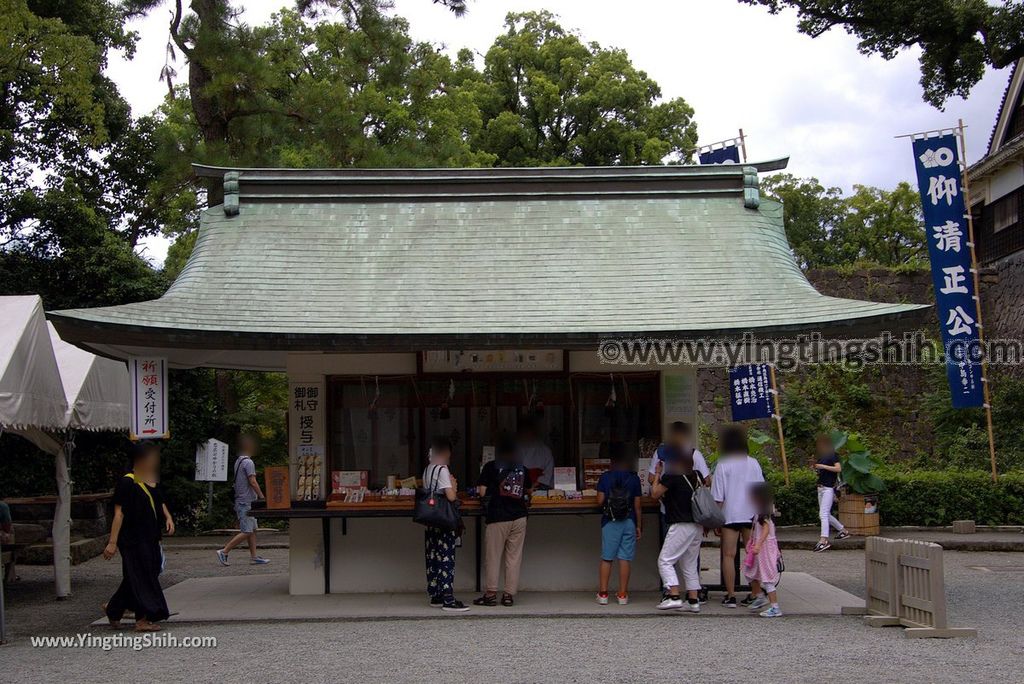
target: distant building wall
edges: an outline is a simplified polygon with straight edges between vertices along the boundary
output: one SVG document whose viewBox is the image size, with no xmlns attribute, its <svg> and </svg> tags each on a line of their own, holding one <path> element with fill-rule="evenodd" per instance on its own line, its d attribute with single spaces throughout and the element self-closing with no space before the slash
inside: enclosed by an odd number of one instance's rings
<svg viewBox="0 0 1024 684">
<path fill-rule="evenodd" d="M 874 387 L 875 396 L 887 402 L 891 409 L 875 420 L 874 429 L 884 433 L 897 452 L 897 458 L 911 458 L 919 453 L 930 453 L 935 448 L 932 427 L 916 401 L 927 389 L 924 370 L 920 367 L 892 366 L 884 369 Z M 933 303 L 931 272 L 926 270 L 899 272 L 880 268 L 851 271 L 828 269 L 813 269 L 807 273 L 808 279 L 822 294 L 884 302 Z M 982 271 L 982 299 L 986 334 L 990 339 L 1001 338 L 1024 339 L 1024 251 L 995 262 Z M 713 428 L 730 420 L 727 372 L 720 368 L 701 368 L 697 374 L 700 420 Z M 938 322 L 934 310 L 927 315 L 924 330 L 938 337 Z M 1021 373 L 1024 368 L 1010 369 L 1004 366 L 990 373 L 992 382 L 997 384 L 1000 374 L 1008 372 Z M 787 445 L 794 457 L 801 458 L 810 445 Z M 787 378 L 800 378 L 800 371 L 779 374 L 784 390 Z M 755 424 L 760 430 L 773 430 L 768 420 Z"/>
</svg>

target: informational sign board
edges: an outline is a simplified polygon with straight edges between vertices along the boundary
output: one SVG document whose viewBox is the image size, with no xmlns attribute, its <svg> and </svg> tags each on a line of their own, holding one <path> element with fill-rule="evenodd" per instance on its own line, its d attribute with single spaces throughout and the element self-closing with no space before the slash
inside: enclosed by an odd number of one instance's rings
<svg viewBox="0 0 1024 684">
<path fill-rule="evenodd" d="M 324 381 L 298 382 L 289 382 L 289 431 L 290 463 L 292 468 L 293 498 L 300 500 L 317 500 L 325 498 L 324 486 L 327 480 L 324 471 L 325 410 L 326 396 Z"/>
<path fill-rule="evenodd" d="M 146 439 L 169 439 L 167 380 L 167 362 L 165 358 L 157 357 L 129 357 L 128 364 L 130 379 L 130 439 L 134 441 Z"/>
<path fill-rule="evenodd" d="M 348 471 L 332 471 L 332 493 L 342 493 L 348 489 L 358 489 L 367 487 L 369 473 L 365 470 L 352 470 Z"/>
<path fill-rule="evenodd" d="M 267 508 L 275 510 L 287 509 L 291 507 L 290 493 L 289 466 L 272 466 L 264 468 L 264 475 L 266 502 Z"/>
<path fill-rule="evenodd" d="M 750 364 L 729 369 L 729 376 L 732 417 L 734 421 L 738 421 L 769 418 L 774 414 L 774 398 L 772 394 L 771 372 L 769 366 L 765 364 Z"/>
<path fill-rule="evenodd" d="M 913 140 L 913 147 L 935 293 L 936 305 L 946 359 L 946 369 L 954 409 L 984 406 L 977 306 L 965 202 L 962 189 L 958 141 L 955 133 Z"/>
<path fill-rule="evenodd" d="M 662 436 L 667 436 L 673 422 L 681 421 L 695 427 L 697 420 L 697 390 L 696 373 L 692 368 L 686 369 L 673 369 L 661 372 Z M 657 440 L 655 447 L 661 441 Z"/>
<path fill-rule="evenodd" d="M 448 350 L 423 352 L 422 367 L 424 373 L 448 373 L 469 371 L 480 372 L 514 372 L 518 371 L 531 372 L 555 372 L 563 370 L 563 352 L 558 350 Z"/>
<path fill-rule="evenodd" d="M 195 458 L 195 481 L 212 481 L 223 482 L 227 480 L 227 475 L 229 455 L 229 448 L 227 444 L 221 441 L 212 438 L 197 446 Z"/>
<path fill-rule="evenodd" d="M 554 489 L 565 491 L 576 491 L 577 487 L 577 469 L 574 467 L 555 467 L 553 473 L 554 485 Z"/>
</svg>

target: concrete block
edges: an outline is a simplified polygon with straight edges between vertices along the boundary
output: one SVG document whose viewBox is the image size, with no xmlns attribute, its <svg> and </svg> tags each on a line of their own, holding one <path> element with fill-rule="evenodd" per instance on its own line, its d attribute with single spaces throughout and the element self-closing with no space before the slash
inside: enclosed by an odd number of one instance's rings
<svg viewBox="0 0 1024 684">
<path fill-rule="evenodd" d="M 976 525 L 974 520 L 957 520 L 952 523 L 953 532 L 956 534 L 976 534 Z"/>
</svg>

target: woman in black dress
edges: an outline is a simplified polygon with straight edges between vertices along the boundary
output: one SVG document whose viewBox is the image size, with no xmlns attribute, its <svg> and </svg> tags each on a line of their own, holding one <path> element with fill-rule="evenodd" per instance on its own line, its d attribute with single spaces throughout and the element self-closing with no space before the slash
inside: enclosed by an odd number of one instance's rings
<svg viewBox="0 0 1024 684">
<path fill-rule="evenodd" d="M 103 608 L 112 627 L 118 627 L 126 611 L 134 612 L 137 631 L 149 632 L 160 631 L 161 627 L 155 623 L 167 619 L 169 612 L 159 581 L 161 565 L 160 537 L 164 516 L 146 483 L 154 481 L 159 467 L 159 446 L 151 441 L 134 445 L 132 452 L 132 471 L 119 480 L 114 491 L 114 516 L 109 543 L 102 554 L 108 560 L 120 551 L 122 559 L 123 579 L 116 592 Z"/>
</svg>

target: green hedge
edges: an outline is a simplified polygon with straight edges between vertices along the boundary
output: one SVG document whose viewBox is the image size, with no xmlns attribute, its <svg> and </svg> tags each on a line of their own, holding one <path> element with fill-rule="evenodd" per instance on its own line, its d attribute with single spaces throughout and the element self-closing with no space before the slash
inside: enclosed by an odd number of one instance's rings
<svg viewBox="0 0 1024 684">
<path fill-rule="evenodd" d="M 881 524 L 887 526 L 920 525 L 949 525 L 953 520 L 966 519 L 989 525 L 1024 524 L 1024 472 L 1017 471 L 1001 475 L 994 485 L 989 474 L 981 471 L 918 471 L 909 473 L 897 472 L 879 472 L 887 486 L 880 498 Z M 809 524 L 817 522 L 817 499 L 814 474 L 802 470 L 791 473 L 791 484 L 785 487 L 781 472 L 769 472 L 766 477 L 773 486 L 781 516 L 779 525 Z"/>
</svg>

